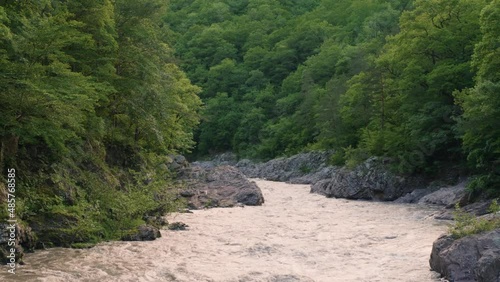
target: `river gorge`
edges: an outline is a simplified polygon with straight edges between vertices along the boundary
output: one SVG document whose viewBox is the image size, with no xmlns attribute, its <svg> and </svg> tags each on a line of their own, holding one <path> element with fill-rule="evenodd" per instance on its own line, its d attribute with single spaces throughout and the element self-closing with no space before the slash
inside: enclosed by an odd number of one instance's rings
<svg viewBox="0 0 500 282">
<path fill-rule="evenodd" d="M 19 266 L 15 275 L 8 273 L 6 268 L 0 275 L 0 281 L 38 281 L 42 282 L 91 281 L 225 281 L 229 282 L 260 281 L 284 282 L 307 281 L 326 282 L 339 281 L 404 281 L 411 282 L 440 281 L 437 273 L 430 271 L 429 260 L 433 241 L 446 231 L 446 223 L 433 218 L 436 209 L 417 205 L 326 198 L 320 195 L 309 193 L 310 186 L 260 180 L 254 179 L 264 194 L 265 202 L 262 206 L 226 208 L 216 208 L 168 215 L 169 222 L 184 221 L 189 227 L 184 231 L 162 230 L 162 238 L 147 242 L 108 242 L 89 249 L 70 249 L 56 248 L 38 251 L 25 256 L 25 265 Z"/>
</svg>

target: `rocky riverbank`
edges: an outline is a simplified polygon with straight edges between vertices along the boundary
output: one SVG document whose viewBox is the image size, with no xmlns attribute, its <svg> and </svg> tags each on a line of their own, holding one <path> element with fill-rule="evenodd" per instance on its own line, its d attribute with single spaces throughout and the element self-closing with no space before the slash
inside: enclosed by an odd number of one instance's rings
<svg viewBox="0 0 500 282">
<path fill-rule="evenodd" d="M 311 192 L 330 197 L 353 199 L 367 199 L 390 201 L 399 199 L 401 203 L 417 202 L 423 197 L 436 191 L 441 187 L 437 185 L 430 185 L 429 180 L 422 176 L 403 176 L 394 174 L 389 168 L 388 160 L 374 157 L 367 160 L 352 169 L 329 165 L 328 162 L 333 152 L 316 152 L 303 153 L 285 158 L 278 158 L 262 163 L 256 163 L 246 159 L 238 160 L 234 154 L 228 153 L 217 155 L 211 161 L 194 162 L 195 165 L 206 168 L 212 168 L 223 165 L 228 165 L 236 167 L 246 176 L 250 178 L 257 178 L 274 181 L 288 182 L 294 184 L 311 184 Z"/>
</svg>

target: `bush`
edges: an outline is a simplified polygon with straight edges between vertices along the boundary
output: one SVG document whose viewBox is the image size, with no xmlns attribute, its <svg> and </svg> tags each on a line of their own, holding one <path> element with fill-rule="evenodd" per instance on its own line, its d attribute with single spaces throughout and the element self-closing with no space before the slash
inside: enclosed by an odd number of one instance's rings
<svg viewBox="0 0 500 282">
<path fill-rule="evenodd" d="M 454 214 L 455 224 L 449 227 L 449 231 L 452 236 L 456 239 L 471 235 L 493 230 L 500 227 L 500 217 L 498 213 L 500 212 L 500 206 L 497 201 L 498 200 L 493 200 L 490 206 L 488 211 L 492 213 L 492 218 L 478 218 L 472 214 L 466 212 L 461 209 L 458 203 L 455 205 L 455 209 Z"/>
</svg>

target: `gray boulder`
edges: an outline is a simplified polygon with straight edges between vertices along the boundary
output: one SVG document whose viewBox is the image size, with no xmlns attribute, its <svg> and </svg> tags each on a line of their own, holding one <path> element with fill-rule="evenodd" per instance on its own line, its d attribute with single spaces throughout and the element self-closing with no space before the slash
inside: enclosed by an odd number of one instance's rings
<svg viewBox="0 0 500 282">
<path fill-rule="evenodd" d="M 224 166 L 210 167 L 194 165 L 185 171 L 180 181 L 179 185 L 185 188 L 180 192 L 179 196 L 187 198 L 190 208 L 195 209 L 214 207 L 232 207 L 240 204 L 252 206 L 261 205 L 264 201 L 262 193 L 260 189 L 255 183 L 248 180 L 237 168 L 230 166 Z"/>
<path fill-rule="evenodd" d="M 320 194 L 331 197 L 354 199 L 367 199 L 382 200 L 386 201 L 390 200 L 394 200 L 424 185 L 423 179 L 412 177 L 402 177 L 391 173 L 381 160 L 377 158 L 370 158 L 352 170 L 345 168 L 335 170 L 331 178 L 318 181 L 311 188 L 311 192 Z"/>
<path fill-rule="evenodd" d="M 466 189 L 466 181 L 464 181 L 452 187 L 445 187 L 440 189 L 421 198 L 418 202 L 420 204 L 428 204 L 446 206 L 444 207 L 450 208 L 454 207 L 458 202 L 462 206 L 467 205 L 469 197 L 469 193 Z"/>
<path fill-rule="evenodd" d="M 124 241 L 151 241 L 156 239 L 157 238 L 161 237 L 161 234 L 158 228 L 155 227 L 150 225 L 141 225 L 133 232 L 122 237 L 123 242 Z"/>
<path fill-rule="evenodd" d="M 235 166 L 236 167 L 247 177 L 252 178 L 262 178 L 260 174 L 260 168 L 263 164 L 258 164 L 248 159 L 242 159 L 236 163 Z"/>
<path fill-rule="evenodd" d="M 288 182 L 294 184 L 314 184 L 322 180 L 332 178 L 339 169 L 338 167 L 332 166 L 328 166 L 320 169 L 314 172 L 298 177 L 290 179 Z"/>
<path fill-rule="evenodd" d="M 450 236 L 443 236 L 434 242 L 430 260 L 429 262 L 432 270 L 441 273 L 441 275 L 450 281 L 459 282 L 477 281 L 482 282 L 500 282 L 500 228 L 496 230 L 455 240 Z"/>
<path fill-rule="evenodd" d="M 414 191 L 410 192 L 394 201 L 396 203 L 418 203 L 419 200 L 425 196 L 433 192 L 432 188 L 425 188 L 423 189 L 415 189 Z"/>
<path fill-rule="evenodd" d="M 240 160 L 235 166 L 243 172 L 247 177 L 256 178 L 260 178 L 268 180 L 277 181 L 288 182 L 300 184 L 311 184 L 330 176 L 330 173 L 333 167 L 328 167 L 327 162 L 332 153 L 333 152 L 323 152 L 317 151 L 315 152 L 311 152 L 301 153 L 290 157 L 274 159 L 264 163 L 254 163 L 246 159 Z"/>
<path fill-rule="evenodd" d="M 180 155 L 169 155 L 168 158 L 166 165 L 170 171 L 177 172 L 188 167 L 189 165 L 188 161 L 187 160 L 184 156 Z"/>
</svg>

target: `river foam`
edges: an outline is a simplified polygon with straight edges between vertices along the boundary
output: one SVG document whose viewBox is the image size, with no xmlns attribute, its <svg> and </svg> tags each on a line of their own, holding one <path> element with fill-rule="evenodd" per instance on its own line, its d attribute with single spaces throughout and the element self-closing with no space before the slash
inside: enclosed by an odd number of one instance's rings
<svg viewBox="0 0 500 282">
<path fill-rule="evenodd" d="M 350 281 L 412 281 L 416 282 L 439 281 L 438 274 L 430 271 L 428 261 L 433 241 L 446 230 L 446 225 L 432 218 L 436 210 L 412 205 L 338 199 L 328 199 L 322 196 L 309 193 L 309 185 L 297 185 L 259 180 L 255 180 L 264 194 L 265 202 L 264 206 L 209 209 L 167 216 L 170 222 L 180 221 L 190 225 L 187 231 L 162 231 L 162 238 L 148 242 L 112 242 L 100 244 L 94 248 L 82 250 L 56 248 L 25 255 L 26 265 L 20 266 L 15 275 L 7 273 L 7 267 L 0 275 L 0 281 L 103 281 L 107 282 L 140 281 L 185 281 L 244 282 L 257 281 L 288 282 L 311 281 L 321 282 Z"/>
</svg>

